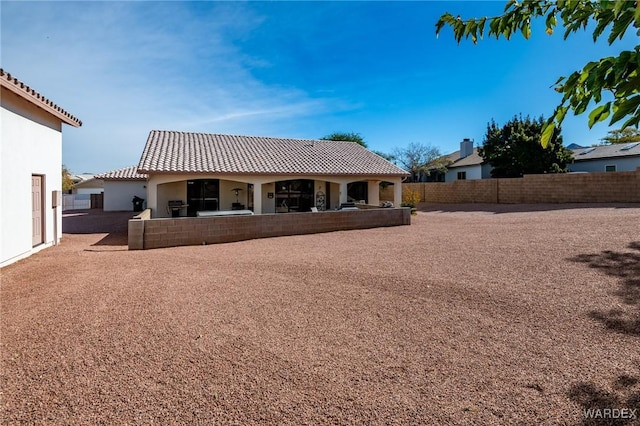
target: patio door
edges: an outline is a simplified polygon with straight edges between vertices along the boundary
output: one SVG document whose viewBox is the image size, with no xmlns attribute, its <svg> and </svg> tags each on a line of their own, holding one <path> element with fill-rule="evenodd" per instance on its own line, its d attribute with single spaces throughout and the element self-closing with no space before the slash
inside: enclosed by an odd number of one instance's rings
<svg viewBox="0 0 640 426">
<path fill-rule="evenodd" d="M 197 211 L 214 211 L 219 210 L 219 179 L 201 179 L 199 180 L 191 180 L 187 181 L 187 216 L 196 216 Z"/>
<path fill-rule="evenodd" d="M 43 200 L 44 188 L 43 189 L 44 181 L 43 175 L 32 175 L 32 246 L 36 246 L 40 244 L 44 243 L 44 227 L 43 225 L 45 216 L 44 213 L 44 204 Z"/>
<path fill-rule="evenodd" d="M 306 212 L 311 211 L 311 207 L 315 206 L 314 199 L 314 180 L 297 179 L 299 180 L 276 181 L 276 212 L 280 213 L 293 212 Z"/>
<path fill-rule="evenodd" d="M 364 181 L 360 181 L 356 182 L 349 183 L 347 187 L 348 189 L 348 201 L 361 202 L 368 203 L 368 182 Z"/>
</svg>

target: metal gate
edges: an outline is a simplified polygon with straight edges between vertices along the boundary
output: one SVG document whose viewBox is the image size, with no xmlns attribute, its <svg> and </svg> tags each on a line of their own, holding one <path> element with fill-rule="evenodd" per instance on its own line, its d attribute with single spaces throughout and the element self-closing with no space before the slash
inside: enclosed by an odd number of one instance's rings
<svg viewBox="0 0 640 426">
<path fill-rule="evenodd" d="M 103 207 L 104 193 L 100 193 L 98 194 L 90 194 L 90 201 L 91 209 L 103 209 Z"/>
</svg>

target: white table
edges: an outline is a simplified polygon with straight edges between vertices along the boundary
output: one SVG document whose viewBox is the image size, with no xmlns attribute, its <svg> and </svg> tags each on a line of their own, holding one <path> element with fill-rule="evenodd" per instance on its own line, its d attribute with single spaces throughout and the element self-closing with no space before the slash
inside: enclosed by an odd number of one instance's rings
<svg viewBox="0 0 640 426">
<path fill-rule="evenodd" d="M 225 210 L 223 211 L 197 211 L 197 216 L 200 217 L 223 216 L 249 215 L 255 214 L 250 210 Z"/>
</svg>

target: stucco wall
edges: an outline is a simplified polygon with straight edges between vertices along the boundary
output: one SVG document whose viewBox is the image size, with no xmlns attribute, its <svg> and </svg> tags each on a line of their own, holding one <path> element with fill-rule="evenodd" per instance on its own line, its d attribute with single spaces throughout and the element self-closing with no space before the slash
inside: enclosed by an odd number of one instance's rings
<svg viewBox="0 0 640 426">
<path fill-rule="evenodd" d="M 59 240 L 62 233 L 62 206 L 55 210 L 52 207 L 52 190 L 61 190 L 62 145 L 61 122 L 13 93 L 3 88 L 0 97 L 1 104 L 0 113 L 0 136 L 1 140 L 0 149 L 0 232 L 0 266 L 4 266 L 54 243 L 54 230 Z M 32 248 L 32 214 L 31 181 L 32 175 L 44 175 L 44 235 L 45 244 Z"/>
<path fill-rule="evenodd" d="M 141 198 L 146 199 L 146 181 L 112 181 L 108 180 L 104 182 L 104 202 L 103 206 L 105 211 L 133 211 L 133 205 L 132 200 L 134 196 Z"/>
<path fill-rule="evenodd" d="M 180 200 L 186 203 L 187 201 L 187 181 L 179 181 L 177 182 L 168 182 L 157 186 L 157 199 L 158 207 L 156 211 L 154 211 L 154 217 L 171 217 L 171 212 L 168 208 L 168 202 L 171 200 Z M 146 198 L 145 203 L 148 208 L 150 205 L 150 200 Z M 180 215 L 186 215 L 186 210 L 182 208 Z M 147 187 L 147 197 L 151 195 Z"/>
<path fill-rule="evenodd" d="M 104 188 L 78 188 L 72 192 L 75 194 L 89 195 L 92 194 L 99 194 L 104 192 Z"/>
<path fill-rule="evenodd" d="M 262 212 L 266 214 L 275 213 L 276 211 L 275 186 L 275 182 L 267 183 L 262 185 Z M 269 193 L 273 194 L 272 199 L 268 197 Z"/>
<path fill-rule="evenodd" d="M 481 165 L 474 165 L 472 166 L 462 167 L 458 167 L 448 170 L 445 176 L 445 182 L 452 182 L 458 180 L 458 172 L 466 172 L 466 180 L 482 179 L 482 170 Z"/>
<path fill-rule="evenodd" d="M 458 172 L 466 172 L 466 180 L 483 179 L 487 179 L 491 177 L 491 166 L 487 164 L 480 165 L 472 165 L 464 167 L 456 167 L 448 170 L 445 176 L 445 182 L 452 182 L 458 180 L 457 176 Z"/>
<path fill-rule="evenodd" d="M 236 197 L 233 189 L 237 188 L 241 189 L 238 194 L 237 200 L 241 204 L 247 207 L 248 203 L 248 197 L 247 184 L 234 181 L 224 180 L 219 180 L 219 210 L 232 210 L 232 204 L 236 202 Z"/>
<path fill-rule="evenodd" d="M 605 172 L 605 166 L 616 165 L 616 172 L 631 171 L 635 171 L 640 165 L 640 157 L 613 157 L 605 159 L 584 161 L 575 162 L 569 166 L 569 170 L 573 172 Z"/>
</svg>

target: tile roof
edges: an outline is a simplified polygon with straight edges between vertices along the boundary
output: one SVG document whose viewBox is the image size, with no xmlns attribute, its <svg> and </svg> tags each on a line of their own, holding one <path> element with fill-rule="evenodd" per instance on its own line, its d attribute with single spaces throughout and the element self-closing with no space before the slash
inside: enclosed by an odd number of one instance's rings
<svg viewBox="0 0 640 426">
<path fill-rule="evenodd" d="M 574 162 L 607 158 L 633 156 L 640 156 L 640 143 L 634 145 L 634 143 L 626 143 L 622 144 L 616 144 L 581 148 L 572 150 L 574 158 Z"/>
<path fill-rule="evenodd" d="M 372 175 L 405 176 L 407 172 L 383 158 L 354 142 L 315 140 L 191 133 L 171 131 L 151 131 L 138 166 L 138 171 L 152 173 L 216 173 L 247 174 L 334 175 Z"/>
<path fill-rule="evenodd" d="M 131 166 L 129 167 L 123 168 L 103 173 L 96 176 L 97 179 L 110 180 L 147 180 L 147 175 L 143 173 L 138 173 L 138 168 L 135 166 Z"/>
<path fill-rule="evenodd" d="M 80 127 L 83 123 L 78 119 L 39 93 L 0 68 L 0 86 L 8 89 L 30 102 L 63 121 L 63 122 L 75 127 Z"/>
</svg>

